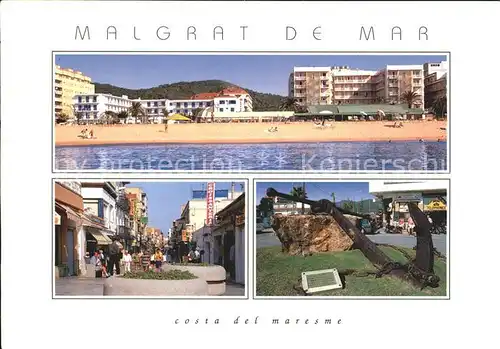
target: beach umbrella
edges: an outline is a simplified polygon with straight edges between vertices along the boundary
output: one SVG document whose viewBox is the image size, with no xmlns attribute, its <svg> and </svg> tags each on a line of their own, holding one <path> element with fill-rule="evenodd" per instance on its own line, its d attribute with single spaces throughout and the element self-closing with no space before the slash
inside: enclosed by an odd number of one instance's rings
<svg viewBox="0 0 500 349">
<path fill-rule="evenodd" d="M 364 116 L 368 116 L 368 114 L 366 112 L 362 111 L 360 111 L 360 114 Z"/>
<path fill-rule="evenodd" d="M 377 110 L 377 113 L 382 116 L 385 116 L 385 112 L 382 110 Z"/>
<path fill-rule="evenodd" d="M 182 121 L 191 121 L 191 119 L 187 117 L 180 114 L 174 114 L 167 117 L 167 120 Z"/>
</svg>

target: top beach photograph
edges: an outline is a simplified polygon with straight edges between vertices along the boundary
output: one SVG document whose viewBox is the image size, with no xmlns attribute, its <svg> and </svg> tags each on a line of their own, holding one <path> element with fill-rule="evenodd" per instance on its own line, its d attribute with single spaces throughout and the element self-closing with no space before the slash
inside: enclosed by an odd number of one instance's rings
<svg viewBox="0 0 500 349">
<path fill-rule="evenodd" d="M 156 171 L 173 172 L 220 172 L 235 173 L 272 171 L 277 172 L 352 173 L 375 172 L 449 172 L 449 54 L 445 52 L 429 53 L 230 53 L 107 53 L 53 52 L 53 130 L 54 148 L 53 171 L 60 172 L 111 171 L 116 172 Z"/>
</svg>

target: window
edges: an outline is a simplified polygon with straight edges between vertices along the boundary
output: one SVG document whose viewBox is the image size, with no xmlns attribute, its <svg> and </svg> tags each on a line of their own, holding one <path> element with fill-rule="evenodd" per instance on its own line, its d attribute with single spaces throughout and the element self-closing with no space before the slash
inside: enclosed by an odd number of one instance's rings
<svg viewBox="0 0 500 349">
<path fill-rule="evenodd" d="M 78 98 L 78 102 L 81 103 L 82 101 L 82 99 L 80 95 Z"/>
<path fill-rule="evenodd" d="M 157 107 L 158 106 L 158 102 L 154 102 L 154 106 Z"/>
<path fill-rule="evenodd" d="M 235 100 L 232 100 L 228 101 L 228 104 L 236 104 L 236 101 Z"/>
<path fill-rule="evenodd" d="M 87 95 L 86 100 L 87 104 L 89 101 L 89 97 Z"/>
<path fill-rule="evenodd" d="M 95 105 L 93 105 L 93 110 L 97 110 L 97 106 Z"/>
<path fill-rule="evenodd" d="M 225 102 L 226 101 L 223 100 L 219 101 L 219 104 L 225 104 Z"/>
<path fill-rule="evenodd" d="M 219 108 L 219 111 L 222 112 L 225 110 L 223 108 Z"/>
<path fill-rule="evenodd" d="M 97 101 L 97 97 L 94 97 L 93 100 L 94 103 L 98 102 Z"/>
<path fill-rule="evenodd" d="M 233 112 L 235 111 L 235 108 L 231 108 L 230 111 Z"/>
<path fill-rule="evenodd" d="M 192 106 L 193 108 L 197 105 L 196 104 L 195 102 L 192 102 Z"/>
<path fill-rule="evenodd" d="M 151 106 L 150 105 L 150 102 L 147 102 L 147 107 Z"/>
<path fill-rule="evenodd" d="M 184 104 L 184 107 L 188 107 L 188 103 L 186 101 Z"/>
</svg>

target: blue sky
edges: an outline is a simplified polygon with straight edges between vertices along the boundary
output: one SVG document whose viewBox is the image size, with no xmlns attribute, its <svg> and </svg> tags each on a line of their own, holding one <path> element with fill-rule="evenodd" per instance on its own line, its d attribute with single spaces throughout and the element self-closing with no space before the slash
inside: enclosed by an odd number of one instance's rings
<svg viewBox="0 0 500 349">
<path fill-rule="evenodd" d="M 356 201 L 367 199 L 373 199 L 374 197 L 369 194 L 369 187 L 368 182 L 306 182 L 306 191 L 308 198 L 313 200 L 324 199 L 332 200 L 332 193 L 335 193 L 336 202 L 349 199 Z M 299 181 L 295 182 L 257 182 L 257 197 L 255 201 L 256 206 L 260 203 L 261 198 L 265 196 L 267 188 L 272 187 L 280 192 L 286 193 L 290 193 L 293 186 L 302 186 L 302 182 Z"/>
<path fill-rule="evenodd" d="M 206 182 L 132 182 L 126 187 L 137 187 L 142 188 L 147 195 L 148 199 L 148 225 L 160 229 L 165 233 L 171 228 L 172 222 L 176 219 L 180 218 L 181 210 L 181 206 L 191 199 L 192 195 L 192 190 L 200 190 L 206 188 Z M 215 189 L 231 189 L 231 182 L 216 182 Z M 242 182 L 235 182 L 235 190 L 240 192 Z"/>
<path fill-rule="evenodd" d="M 347 65 L 353 68 L 376 70 L 391 64 L 422 64 L 428 62 L 438 62 L 446 60 L 446 56 L 399 55 L 395 56 L 383 55 L 339 55 L 335 56 L 327 55 L 114 55 L 97 54 L 93 55 L 56 55 L 56 64 L 66 68 L 71 68 L 82 72 L 91 77 L 94 82 L 107 83 L 121 87 L 134 89 L 141 88 L 148 88 L 163 84 L 185 81 L 207 80 L 212 79 L 224 80 L 237 85 L 260 92 L 287 95 L 288 77 L 294 66 L 324 66 Z"/>
</svg>

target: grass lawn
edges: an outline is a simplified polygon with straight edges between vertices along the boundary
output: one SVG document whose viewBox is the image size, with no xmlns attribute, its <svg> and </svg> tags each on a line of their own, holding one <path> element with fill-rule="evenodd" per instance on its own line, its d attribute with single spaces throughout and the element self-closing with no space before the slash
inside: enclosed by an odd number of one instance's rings
<svg viewBox="0 0 500 349">
<path fill-rule="evenodd" d="M 301 272 L 334 268 L 339 270 L 348 269 L 377 270 L 359 250 L 336 252 L 318 253 L 307 257 L 286 255 L 281 252 L 281 246 L 258 248 L 256 258 L 256 296 L 302 296 L 304 295 L 293 288 L 300 285 Z M 438 289 L 427 288 L 421 290 L 402 280 L 387 275 L 377 278 L 373 275 L 363 277 L 351 275 L 346 275 L 343 289 L 332 290 L 313 294 L 315 296 L 446 296 L 447 283 L 446 274 L 446 262 L 436 256 L 434 270 L 441 280 Z M 398 251 L 389 247 L 383 246 L 379 247 L 393 260 L 405 263 L 407 259 Z M 405 249 L 412 257 L 416 252 L 411 249 Z"/>
</svg>

